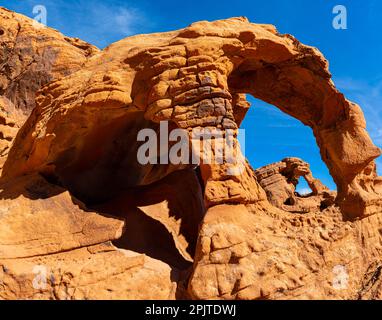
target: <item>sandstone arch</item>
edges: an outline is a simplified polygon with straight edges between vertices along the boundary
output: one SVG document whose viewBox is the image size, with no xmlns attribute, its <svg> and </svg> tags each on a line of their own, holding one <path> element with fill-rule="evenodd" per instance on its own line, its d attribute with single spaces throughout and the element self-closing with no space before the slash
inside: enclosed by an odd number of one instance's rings
<svg viewBox="0 0 382 320">
<path fill-rule="evenodd" d="M 142 35 L 128 38 L 112 45 L 88 60 L 81 71 L 51 83 L 40 91 L 36 100 L 37 105 L 28 121 L 20 131 L 3 170 L 4 179 L 35 171 L 56 177 L 81 194 L 89 186 L 89 177 L 96 176 L 105 184 L 120 186 L 124 183 L 140 185 L 155 181 L 178 169 L 177 165 L 142 167 L 130 161 L 128 151 L 135 148 L 134 132 L 141 127 L 156 127 L 160 120 L 169 120 L 176 126 L 187 129 L 206 126 L 236 130 L 244 116 L 248 106 L 242 94 L 247 93 L 272 104 L 311 127 L 321 151 L 321 155 L 338 187 L 338 202 L 345 216 L 352 219 L 374 213 L 382 198 L 377 189 L 378 181 L 373 160 L 382 152 L 373 144 L 366 131 L 366 124 L 360 107 L 346 99 L 335 87 L 330 78 L 327 62 L 317 49 L 303 45 L 291 36 L 279 34 L 273 26 L 252 24 L 243 17 L 219 21 L 196 23 L 182 30 L 162 34 Z M 245 170 L 240 176 L 230 177 L 225 174 L 227 165 L 201 165 L 202 176 L 206 185 L 205 195 L 208 206 L 223 203 L 252 203 L 266 200 L 265 193 L 258 184 L 249 165 L 244 162 Z M 115 170 L 105 170 L 113 165 Z M 120 141 L 125 145 L 118 147 Z"/>
<path fill-rule="evenodd" d="M 309 164 L 298 158 L 286 158 L 281 161 L 264 166 L 255 170 L 257 180 L 266 192 L 269 202 L 275 206 L 285 211 L 296 213 L 316 212 L 324 209 L 333 204 L 336 192 L 329 190 L 320 180 L 313 177 Z M 311 193 L 302 195 L 295 191 L 300 178 L 304 178 L 310 189 Z"/>
</svg>

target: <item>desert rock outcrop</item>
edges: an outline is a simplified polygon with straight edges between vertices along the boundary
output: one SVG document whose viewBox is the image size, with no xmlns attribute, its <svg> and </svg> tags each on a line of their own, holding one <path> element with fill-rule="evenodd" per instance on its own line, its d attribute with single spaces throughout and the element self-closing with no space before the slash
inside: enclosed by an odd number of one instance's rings
<svg viewBox="0 0 382 320">
<path fill-rule="evenodd" d="M 382 153 L 369 137 L 361 108 L 348 100 L 334 87 L 325 58 L 316 48 L 305 46 L 289 35 L 280 35 L 273 26 L 250 23 L 246 18 L 197 22 L 184 29 L 165 33 L 133 36 L 112 44 L 102 51 L 77 39 L 70 39 L 49 28 L 37 27 L 32 20 L 0 7 L 0 166 L 2 170 L 0 182 L 0 298 L 81 299 L 177 299 L 181 298 L 208 299 L 354 299 L 382 299 L 380 274 L 381 260 L 382 179 L 378 177 L 374 160 Z M 237 132 L 249 107 L 245 94 L 250 94 L 275 106 L 312 128 L 322 156 L 338 188 L 336 196 L 314 178 L 307 163 L 291 157 L 255 171 L 236 147 L 234 164 L 225 155 L 220 163 L 210 163 L 201 155 L 199 164 L 160 162 L 141 164 L 137 158 L 138 150 L 142 143 L 136 138 L 141 129 L 150 129 L 159 134 L 163 122 L 169 123 L 169 129 L 182 128 L 191 143 L 194 130 L 211 130 L 207 143 L 215 144 L 233 134 L 232 145 L 238 147 Z M 305 198 L 294 194 L 298 177 L 305 177 L 314 194 Z M 45 282 L 36 289 L 36 266 L 45 273 Z M 156 156 L 160 161 L 168 155 L 160 152 Z M 223 136 L 213 136 L 218 130 Z"/>
<path fill-rule="evenodd" d="M 322 212 L 312 212 L 304 214 L 294 214 L 279 210 L 273 207 L 219 205 L 212 208 L 207 212 L 201 228 L 195 259 L 194 271 L 189 283 L 189 292 L 193 299 L 278 299 L 282 300 L 297 299 L 382 299 L 381 264 L 382 249 L 380 239 L 380 229 L 382 214 L 377 214 L 355 222 L 344 222 L 339 210 L 334 207 L 327 208 Z"/>
<path fill-rule="evenodd" d="M 44 85 L 51 81 L 78 71 L 89 57 L 99 52 L 97 48 L 81 40 L 67 37 L 55 30 L 45 27 L 33 20 L 21 15 L 0 7 L 0 173 L 12 142 L 17 132 L 35 106 L 35 94 Z"/>
<path fill-rule="evenodd" d="M 369 167 L 382 152 L 372 142 L 366 131 L 365 119 L 359 106 L 347 100 L 334 86 L 328 70 L 327 62 L 317 49 L 303 45 L 291 36 L 279 34 L 273 26 L 251 24 L 244 17 L 227 20 L 195 23 L 183 30 L 153 35 L 134 36 L 115 43 L 87 61 L 79 72 L 51 83 L 42 89 L 36 99 L 36 107 L 20 133 L 3 172 L 5 178 L 36 171 L 56 176 L 77 194 L 89 198 L 93 196 L 92 191 L 81 185 L 81 181 L 95 175 L 102 184 L 138 186 L 157 181 L 178 168 L 171 165 L 142 167 L 134 161 L 136 153 L 136 130 L 143 127 L 157 128 L 159 120 L 167 120 L 184 129 L 206 126 L 236 130 L 235 109 L 243 110 L 242 103 L 235 104 L 241 94 L 248 93 L 274 105 L 312 128 L 323 158 L 338 188 L 337 202 L 346 218 L 353 219 L 375 213 L 381 199 L 375 188 Z M 265 195 L 247 167 L 237 180 L 221 176 L 221 167 L 201 165 L 201 171 L 206 184 L 206 202 L 214 205 L 225 202 L 250 203 L 265 199 Z M 117 164 L 119 172 L 129 173 L 116 176 L 103 170 L 103 166 L 109 167 L 113 158 L 125 158 Z M 130 142 L 130 150 L 113 147 L 112 142 L 121 140 Z"/>
<path fill-rule="evenodd" d="M 259 168 L 255 170 L 256 177 L 262 188 L 266 191 L 267 197 L 271 204 L 283 210 L 298 213 L 317 211 L 323 209 L 334 203 L 336 193 L 331 191 L 319 180 L 314 178 L 310 169 L 309 164 L 297 158 L 287 158 L 281 161 Z M 301 195 L 296 191 L 296 187 L 299 182 L 300 177 L 304 178 L 311 190 L 311 194 Z"/>
<path fill-rule="evenodd" d="M 0 8 L 0 96 L 3 96 L 13 103 L 16 108 L 22 110 L 28 115 L 35 105 L 35 92 L 48 82 L 70 74 L 80 69 L 87 59 L 99 51 L 97 48 L 81 40 L 66 37 L 57 31 L 43 26 L 35 21 L 16 13 L 10 11 L 4 8 Z"/>
<path fill-rule="evenodd" d="M 124 224 L 123 220 L 102 216 L 87 209 L 85 205 L 75 199 L 64 189 L 49 183 L 38 174 L 12 179 L 7 183 L 0 183 L 0 219 L 1 223 L 0 238 L 0 299 L 121 299 L 125 298 L 152 299 L 175 299 L 178 285 L 176 271 L 165 263 L 134 252 L 114 247 L 111 242 L 121 237 Z M 0 172 L 17 133 L 35 106 L 35 95 L 40 88 L 49 82 L 68 75 L 79 70 L 88 58 L 99 52 L 97 48 L 79 39 L 69 38 L 54 30 L 41 26 L 28 18 L 0 7 Z M 44 274 L 48 280 L 37 284 L 38 290 L 33 282 Z M 153 284 L 150 291 L 141 289 L 149 282 Z"/>
</svg>

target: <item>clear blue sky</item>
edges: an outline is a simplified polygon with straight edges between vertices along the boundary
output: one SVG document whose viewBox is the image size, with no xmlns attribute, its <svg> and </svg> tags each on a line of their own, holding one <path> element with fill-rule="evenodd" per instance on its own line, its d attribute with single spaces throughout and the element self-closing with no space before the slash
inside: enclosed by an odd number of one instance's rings
<svg viewBox="0 0 382 320">
<path fill-rule="evenodd" d="M 348 98 L 360 104 L 365 113 L 369 131 L 375 143 L 382 147 L 382 22 L 382 1 L 378 0 L 266 0 L 229 0 L 178 1 L 142 0 L 138 1 L 106 0 L 0 0 L 0 5 L 32 17 L 33 6 L 39 4 L 46 5 L 48 12 L 48 26 L 59 30 L 66 35 L 83 39 L 102 48 L 113 42 L 133 34 L 165 31 L 182 28 L 195 21 L 202 20 L 213 20 L 237 16 L 247 16 L 251 22 L 274 24 L 281 33 L 290 33 L 297 37 L 301 42 L 318 47 L 330 61 L 330 68 L 335 82 Z M 327 170 L 320 158 L 311 130 L 292 118 L 283 114 L 275 108 L 255 99 L 250 98 L 253 105 L 244 123 L 246 131 L 246 154 L 253 166 L 258 167 L 281 159 L 288 156 L 297 156 L 310 163 L 314 175 L 332 188 L 336 188 Z M 338 4 L 345 5 L 348 11 L 348 30 L 336 30 L 332 27 L 333 7 Z M 378 161 L 381 169 L 382 161 Z"/>
</svg>

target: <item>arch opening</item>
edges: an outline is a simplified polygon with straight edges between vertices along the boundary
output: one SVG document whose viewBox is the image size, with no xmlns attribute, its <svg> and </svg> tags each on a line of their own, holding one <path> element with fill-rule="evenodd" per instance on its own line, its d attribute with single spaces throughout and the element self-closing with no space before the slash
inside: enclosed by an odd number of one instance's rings
<svg viewBox="0 0 382 320">
<path fill-rule="evenodd" d="M 313 192 L 305 178 L 301 177 L 300 177 L 296 186 L 296 193 L 301 197 L 306 197 L 312 194 Z"/>
<path fill-rule="evenodd" d="M 233 69 L 228 78 L 228 84 L 231 91 L 236 94 L 248 94 L 269 104 L 273 105 L 283 112 L 293 117 L 312 129 L 318 147 L 323 161 L 326 165 L 337 187 L 338 192 L 336 201 L 346 219 L 354 219 L 375 213 L 375 204 L 380 203 L 382 199 L 376 188 L 379 181 L 374 160 L 381 154 L 381 150 L 373 144 L 366 130 L 366 124 L 361 107 L 349 101 L 335 88 L 327 68 L 326 61 L 312 48 L 307 48 L 305 53 L 298 58 L 281 62 L 270 63 L 253 56 L 249 48 L 248 57 L 244 58 Z"/>
<path fill-rule="evenodd" d="M 320 180 L 331 190 L 336 190 L 336 186 L 324 162 L 322 161 L 319 149 L 317 145 L 311 129 L 303 124 L 298 120 L 284 113 L 277 108 L 251 96 L 246 96 L 251 105 L 242 123 L 241 128 L 245 130 L 245 155 L 254 169 L 278 162 L 285 158 L 294 157 L 301 159 L 309 164 L 313 175 Z M 299 191 L 309 188 L 309 185 L 304 178 L 300 178 L 296 190 Z"/>
</svg>

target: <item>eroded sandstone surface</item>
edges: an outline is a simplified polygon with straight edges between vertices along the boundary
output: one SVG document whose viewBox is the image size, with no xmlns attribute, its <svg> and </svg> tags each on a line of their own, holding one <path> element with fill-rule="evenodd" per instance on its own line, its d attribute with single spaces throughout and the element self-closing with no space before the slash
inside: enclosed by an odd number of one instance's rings
<svg viewBox="0 0 382 320">
<path fill-rule="evenodd" d="M 0 240 L 0 299 L 320 299 L 381 299 L 382 239 L 382 180 L 377 175 L 374 159 L 382 153 L 369 137 L 361 108 L 348 100 L 335 88 L 325 59 L 317 49 L 303 45 L 290 35 L 280 35 L 272 25 L 252 24 L 245 18 L 197 22 L 184 29 L 165 33 L 133 36 L 112 44 L 102 51 L 80 40 L 66 37 L 54 30 L 37 25 L 29 19 L 0 7 Z M 323 158 L 337 186 L 337 192 L 330 191 L 312 175 L 308 163 L 292 157 L 254 171 L 236 148 L 238 162 L 213 164 L 202 160 L 200 164 L 139 164 L 137 133 L 144 128 L 160 131 L 160 121 L 168 121 L 171 127 L 184 129 L 192 141 L 191 130 L 207 128 L 234 134 L 233 145 L 238 146 L 237 131 L 249 107 L 246 93 L 272 104 L 312 128 Z M 306 179 L 313 193 L 301 196 L 295 191 L 300 177 Z"/>
<path fill-rule="evenodd" d="M 97 48 L 81 40 L 67 37 L 55 30 L 43 27 L 34 21 L 22 15 L 10 11 L 4 8 L 0 8 L 0 172 L 7 156 L 11 143 L 16 135 L 17 131 L 25 121 L 27 117 L 35 106 L 35 95 L 40 88 L 51 81 L 68 75 L 79 70 L 88 58 L 98 52 Z"/>
<path fill-rule="evenodd" d="M 289 212 L 300 213 L 306 213 L 321 210 L 333 204 L 336 196 L 336 192 L 331 191 L 318 179 L 314 178 L 310 169 L 309 164 L 297 158 L 286 158 L 279 162 L 262 167 L 255 170 L 256 178 L 262 187 L 266 192 L 269 202 L 278 208 Z M 312 193 L 302 195 L 295 191 L 301 177 L 305 179 Z"/>
</svg>

